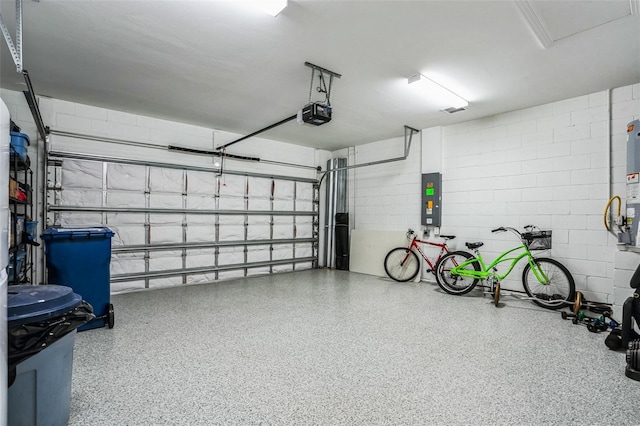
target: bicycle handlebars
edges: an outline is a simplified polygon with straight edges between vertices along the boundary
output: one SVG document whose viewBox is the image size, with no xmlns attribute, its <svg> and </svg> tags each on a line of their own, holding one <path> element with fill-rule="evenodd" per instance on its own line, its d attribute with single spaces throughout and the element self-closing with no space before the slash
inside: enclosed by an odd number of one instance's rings
<svg viewBox="0 0 640 426">
<path fill-rule="evenodd" d="M 510 227 L 500 227 L 495 229 L 494 228 L 491 232 L 495 233 L 498 232 L 504 232 L 508 231 L 512 232 L 520 237 L 522 236 L 521 232 L 514 228 Z M 528 225 L 524 226 L 524 229 L 528 230 L 533 228 L 537 228 L 537 226 L 533 225 Z"/>
</svg>

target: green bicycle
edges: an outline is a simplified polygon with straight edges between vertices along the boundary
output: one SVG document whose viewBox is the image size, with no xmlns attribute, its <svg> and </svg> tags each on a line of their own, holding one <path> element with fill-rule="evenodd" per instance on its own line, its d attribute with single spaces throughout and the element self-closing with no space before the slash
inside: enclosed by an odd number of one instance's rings
<svg viewBox="0 0 640 426">
<path fill-rule="evenodd" d="M 487 265 L 478 250 L 485 243 L 481 242 L 466 243 L 467 248 L 474 251 L 476 257 L 469 259 L 461 257 L 455 252 L 450 253 L 442 257 L 436 266 L 436 279 L 439 286 L 447 293 L 455 295 L 462 295 L 470 292 L 475 287 L 479 280 L 483 280 L 489 287 L 493 296 L 496 307 L 500 297 L 500 282 L 510 274 L 518 262 L 523 259 L 527 259 L 527 264 L 524 268 L 522 278 L 524 289 L 531 300 L 539 306 L 550 309 L 557 309 L 573 303 L 575 292 L 575 283 L 573 277 L 566 267 L 554 259 L 534 256 L 531 250 L 547 250 L 551 248 L 551 231 L 542 231 L 532 225 L 527 225 L 522 233 L 511 227 L 501 227 L 491 231 L 495 233 L 509 231 L 517 235 L 523 244 L 508 250 L 501 254 L 491 263 Z M 506 273 L 499 275 L 496 265 L 510 261 Z"/>
</svg>

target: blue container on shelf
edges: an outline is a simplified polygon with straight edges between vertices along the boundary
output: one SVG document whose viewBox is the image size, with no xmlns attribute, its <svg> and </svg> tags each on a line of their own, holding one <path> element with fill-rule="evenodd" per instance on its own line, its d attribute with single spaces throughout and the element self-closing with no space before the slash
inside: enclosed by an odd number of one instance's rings
<svg viewBox="0 0 640 426">
<path fill-rule="evenodd" d="M 15 132 L 11 131 L 10 134 L 11 138 L 10 145 L 23 162 L 27 160 L 28 145 L 30 145 L 30 141 L 28 135 L 20 132 Z"/>
<path fill-rule="evenodd" d="M 111 241 L 114 234 L 108 227 L 86 227 L 84 228 L 49 228 L 44 231 L 41 237 L 45 245 L 45 252 L 48 277 L 48 283 L 70 287 L 92 306 L 97 318 L 78 328 L 78 332 L 108 325 L 111 329 L 114 323 L 113 308 L 110 302 L 110 275 Z"/>
<path fill-rule="evenodd" d="M 28 240 L 33 241 L 34 239 L 35 233 L 36 235 L 38 221 L 26 221 L 25 224 L 25 230 L 28 237 Z"/>
</svg>

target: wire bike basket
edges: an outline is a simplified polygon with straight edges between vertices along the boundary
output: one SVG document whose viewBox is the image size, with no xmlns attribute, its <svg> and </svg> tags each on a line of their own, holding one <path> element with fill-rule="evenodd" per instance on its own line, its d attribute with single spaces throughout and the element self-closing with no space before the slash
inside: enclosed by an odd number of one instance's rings
<svg viewBox="0 0 640 426">
<path fill-rule="evenodd" d="M 527 246 L 529 250 L 547 250 L 551 249 L 552 245 L 552 230 L 540 231 L 525 232 L 521 234 L 522 242 Z"/>
</svg>

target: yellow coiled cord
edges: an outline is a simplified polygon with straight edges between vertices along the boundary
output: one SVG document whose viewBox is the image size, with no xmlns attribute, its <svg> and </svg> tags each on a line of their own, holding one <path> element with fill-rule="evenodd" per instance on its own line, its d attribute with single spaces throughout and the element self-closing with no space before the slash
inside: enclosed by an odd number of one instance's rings
<svg viewBox="0 0 640 426">
<path fill-rule="evenodd" d="M 615 196 L 611 197 L 607 203 L 605 208 L 604 213 L 603 219 L 605 227 L 607 231 L 611 232 L 611 229 L 608 223 L 607 218 L 607 213 L 612 203 L 616 198 L 618 202 L 618 208 L 617 215 L 619 218 L 621 211 L 621 199 L 619 196 L 615 195 Z"/>
</svg>

